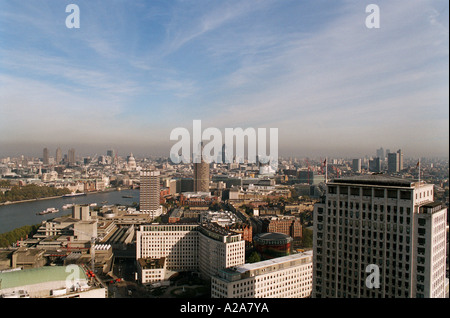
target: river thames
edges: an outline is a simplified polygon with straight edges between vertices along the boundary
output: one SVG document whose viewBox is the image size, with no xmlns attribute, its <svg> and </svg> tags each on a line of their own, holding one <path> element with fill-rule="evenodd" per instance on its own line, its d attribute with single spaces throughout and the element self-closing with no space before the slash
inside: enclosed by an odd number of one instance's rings
<svg viewBox="0 0 450 318">
<path fill-rule="evenodd" d="M 0 233 L 4 233 L 26 225 L 40 224 L 42 221 L 62 216 L 71 215 L 73 209 L 61 209 L 65 204 L 87 204 L 96 203 L 99 205 L 113 205 L 117 204 L 124 205 L 132 205 L 134 202 L 139 203 L 139 190 L 126 189 L 121 191 L 112 191 L 89 194 L 85 196 L 72 197 L 68 198 L 57 198 L 18 203 L 0 206 Z M 54 208 L 59 209 L 60 212 L 41 215 L 36 214 L 48 208 Z"/>
</svg>

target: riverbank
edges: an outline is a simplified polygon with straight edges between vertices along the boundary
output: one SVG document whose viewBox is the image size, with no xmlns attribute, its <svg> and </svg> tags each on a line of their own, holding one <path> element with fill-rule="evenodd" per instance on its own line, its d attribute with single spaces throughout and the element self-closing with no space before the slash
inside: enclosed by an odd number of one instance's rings
<svg viewBox="0 0 450 318">
<path fill-rule="evenodd" d="M 54 196 L 50 197 L 46 197 L 42 198 L 31 199 L 16 201 L 8 201 L 0 203 L 0 206 L 16 204 L 30 202 L 34 202 L 44 200 L 48 200 L 53 199 L 62 198 L 65 196 Z M 127 190 L 129 188 L 112 188 L 102 191 L 94 191 L 84 193 L 87 195 L 93 194 L 108 193 L 110 193 L 108 192 Z M 70 197 L 67 198 L 70 199 Z"/>
<path fill-rule="evenodd" d="M 52 199 L 35 200 L 18 204 L 0 205 L 0 233 L 8 232 L 24 225 L 37 224 L 52 218 L 60 217 L 72 211 L 62 208 L 68 204 L 94 204 L 92 203 L 102 204 L 131 206 L 134 202 L 139 202 L 140 191 L 136 189 L 124 189 L 120 192 L 115 189 L 109 189 L 109 191 L 93 193 L 87 195 L 64 198 L 60 197 Z M 59 213 L 54 213 L 42 215 L 35 214 L 48 208 L 54 208 L 59 209 Z M 132 199 L 127 197 L 132 195 Z"/>
</svg>

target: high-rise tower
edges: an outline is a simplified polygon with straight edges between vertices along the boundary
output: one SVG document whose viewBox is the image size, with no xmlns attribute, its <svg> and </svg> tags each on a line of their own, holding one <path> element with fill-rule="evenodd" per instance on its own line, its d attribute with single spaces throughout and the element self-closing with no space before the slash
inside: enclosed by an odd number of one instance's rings
<svg viewBox="0 0 450 318">
<path fill-rule="evenodd" d="M 209 184 L 210 180 L 209 175 L 209 164 L 203 160 L 202 152 L 203 150 L 203 144 L 201 144 L 199 148 L 200 148 L 200 155 L 197 155 L 196 160 L 194 157 L 194 192 L 209 192 Z"/>
<path fill-rule="evenodd" d="M 160 200 L 160 172 L 153 170 L 145 170 L 140 172 L 140 209 L 141 213 L 146 213 L 151 214 L 152 219 L 160 215 L 161 215 Z"/>
<path fill-rule="evenodd" d="M 395 153 L 389 153 L 388 156 L 388 172 L 390 173 L 399 172 L 400 168 L 399 163 L 399 153 L 393 152 Z"/>
<path fill-rule="evenodd" d="M 75 154 L 75 149 L 72 148 L 68 150 L 68 161 L 69 165 L 74 165 L 76 163 Z"/>
<path fill-rule="evenodd" d="M 445 297 L 446 281 L 446 238 L 447 208 L 439 202 L 433 202 L 433 185 L 381 175 L 360 176 L 336 179 L 327 184 L 327 192 L 325 200 L 314 207 L 314 254 L 313 297 L 322 298 L 436 298 Z"/>
<path fill-rule="evenodd" d="M 49 153 L 48 148 L 44 148 L 43 151 L 43 163 L 44 165 L 48 165 L 49 163 Z"/>
<path fill-rule="evenodd" d="M 60 164 L 62 160 L 62 151 L 60 147 L 59 146 L 56 150 L 55 158 L 56 162 L 56 164 Z"/>
</svg>

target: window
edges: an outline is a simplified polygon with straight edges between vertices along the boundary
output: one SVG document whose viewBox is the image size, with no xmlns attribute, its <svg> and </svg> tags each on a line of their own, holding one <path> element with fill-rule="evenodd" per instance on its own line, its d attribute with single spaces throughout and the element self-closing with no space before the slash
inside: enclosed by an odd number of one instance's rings
<svg viewBox="0 0 450 318">
<path fill-rule="evenodd" d="M 385 193 L 384 189 L 375 189 L 374 192 L 374 196 L 378 198 L 383 198 L 384 196 L 384 191 Z"/>
<path fill-rule="evenodd" d="M 397 197 L 397 190 L 395 190 L 389 189 L 387 193 L 388 194 L 388 198 L 391 198 L 396 199 Z"/>
<path fill-rule="evenodd" d="M 405 200 L 411 200 L 412 196 L 411 197 L 412 192 L 411 191 L 401 190 L 400 193 L 400 199 Z"/>
</svg>

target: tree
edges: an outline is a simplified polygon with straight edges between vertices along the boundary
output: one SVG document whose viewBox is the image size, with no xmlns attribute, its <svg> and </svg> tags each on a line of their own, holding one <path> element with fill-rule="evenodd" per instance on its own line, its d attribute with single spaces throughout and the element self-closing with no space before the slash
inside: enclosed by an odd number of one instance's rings
<svg viewBox="0 0 450 318">
<path fill-rule="evenodd" d="M 303 233 L 301 242 L 301 246 L 304 248 L 312 248 L 313 246 L 313 231 L 307 228 L 303 228 Z"/>
<path fill-rule="evenodd" d="M 254 251 L 255 252 L 251 252 L 253 253 L 248 257 L 247 262 L 250 263 L 260 262 L 261 261 L 261 257 L 258 252 Z"/>
</svg>

